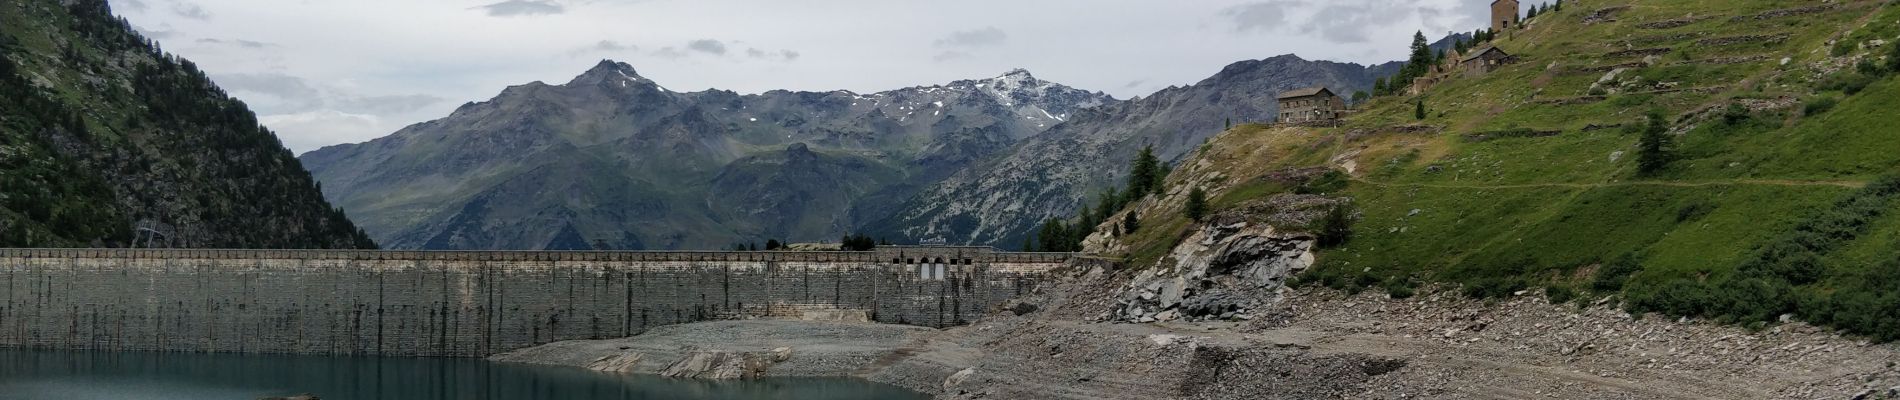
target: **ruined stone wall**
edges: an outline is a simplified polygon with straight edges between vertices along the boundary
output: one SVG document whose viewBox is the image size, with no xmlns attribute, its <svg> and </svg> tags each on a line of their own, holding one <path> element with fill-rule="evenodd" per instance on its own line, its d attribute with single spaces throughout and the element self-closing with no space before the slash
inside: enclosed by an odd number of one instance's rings
<svg viewBox="0 0 1900 400">
<path fill-rule="evenodd" d="M 891 251 L 855 253 L 575 252 L 475 252 L 0 249 L 0 347 L 114 350 L 434 356 L 480 356 L 557 341 L 631 336 L 654 326 L 761 315 L 774 306 L 863 310 L 879 322 L 945 327 L 973 321 L 992 305 L 1031 290 L 1046 271 L 1063 263 L 1067 254 L 967 252 L 967 264 L 945 258 L 941 274 L 934 274 L 939 264 L 894 263 Z"/>
</svg>

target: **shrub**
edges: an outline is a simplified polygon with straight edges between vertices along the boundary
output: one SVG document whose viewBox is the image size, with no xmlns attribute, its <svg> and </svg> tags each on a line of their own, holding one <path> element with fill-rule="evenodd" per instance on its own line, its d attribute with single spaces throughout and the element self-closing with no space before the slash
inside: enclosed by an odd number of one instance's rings
<svg viewBox="0 0 1900 400">
<path fill-rule="evenodd" d="M 1825 113 L 1833 108 L 1838 104 L 1838 100 L 1830 96 L 1823 96 L 1814 99 L 1805 104 L 1803 110 L 1804 115 L 1808 116 L 1812 116 Z"/>
<path fill-rule="evenodd" d="M 1750 112 L 1748 108 L 1739 103 L 1732 103 L 1727 106 L 1722 115 L 1722 120 L 1726 125 L 1735 126 L 1747 121 L 1751 116 Z"/>
<path fill-rule="evenodd" d="M 1384 281 L 1382 285 L 1390 297 L 1396 299 L 1403 299 L 1412 297 L 1416 295 L 1416 283 L 1409 279 L 1394 277 Z"/>
<path fill-rule="evenodd" d="M 1462 289 L 1463 293 L 1470 297 L 1482 299 L 1495 298 L 1501 298 L 1511 296 L 1527 287 L 1526 283 L 1518 277 L 1512 276 L 1491 276 L 1468 281 Z"/>
<path fill-rule="evenodd" d="M 1566 286 L 1550 286 L 1545 289 L 1546 296 L 1551 304 L 1560 304 L 1568 302 L 1576 298 L 1576 294 L 1575 290 Z"/>
<path fill-rule="evenodd" d="M 1600 267 L 1592 284 L 1592 289 L 1600 293 L 1615 292 L 1621 290 L 1630 277 L 1643 270 L 1635 254 L 1625 254 Z"/>
<path fill-rule="evenodd" d="M 1830 50 L 1830 56 L 1835 57 L 1839 57 L 1844 56 L 1850 53 L 1855 49 L 1856 45 L 1853 41 L 1847 40 L 1837 40 L 1834 45 Z"/>
<path fill-rule="evenodd" d="M 1875 77 L 1867 74 L 1861 73 L 1839 72 L 1823 79 L 1817 86 L 1820 90 L 1827 91 L 1840 91 L 1848 95 L 1852 95 L 1857 94 L 1875 81 Z"/>
<path fill-rule="evenodd" d="M 1355 209 L 1349 204 L 1342 204 L 1333 207 L 1319 222 L 1319 226 L 1317 230 L 1318 244 L 1322 247 L 1327 248 L 1336 247 L 1349 241 L 1353 234 L 1351 226 Z"/>
<path fill-rule="evenodd" d="M 1673 315 L 1694 316 L 1702 316 L 1710 307 L 1710 291 L 1704 283 L 1690 279 L 1676 279 L 1657 285 L 1645 285 L 1633 287 L 1626 293 L 1627 303 L 1631 312 L 1656 312 Z"/>
<path fill-rule="evenodd" d="M 1900 41 L 1890 45 L 1891 50 L 1886 60 L 1886 65 L 1889 72 L 1893 72 L 1900 73 Z"/>
<path fill-rule="evenodd" d="M 1875 63 L 1873 59 L 1869 58 L 1870 59 L 1863 59 L 1856 64 L 1856 71 L 1863 75 L 1877 77 L 1882 76 L 1887 72 L 1885 66 Z"/>
<path fill-rule="evenodd" d="M 1679 208 L 1677 218 L 1678 223 L 1686 222 L 1700 218 L 1713 211 L 1714 207 L 1708 203 L 1699 201 Z"/>
<path fill-rule="evenodd" d="M 1329 171 L 1308 179 L 1292 190 L 1297 194 L 1322 194 L 1334 192 L 1344 189 L 1350 183 L 1350 177 L 1346 174 L 1340 171 L 1334 170 Z"/>
</svg>

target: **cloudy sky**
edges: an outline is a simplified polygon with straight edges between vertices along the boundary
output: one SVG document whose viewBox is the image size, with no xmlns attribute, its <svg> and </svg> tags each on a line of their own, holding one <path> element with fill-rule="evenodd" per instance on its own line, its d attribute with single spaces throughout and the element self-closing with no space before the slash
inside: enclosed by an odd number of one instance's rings
<svg viewBox="0 0 1900 400">
<path fill-rule="evenodd" d="M 300 153 L 328 145 L 366 141 L 418 122 L 440 118 L 464 102 L 487 100 L 505 87 L 535 81 L 563 83 L 603 59 L 625 60 L 645 76 L 675 90 L 725 89 L 751 94 L 775 89 L 870 92 L 998 75 L 1012 68 L 1026 68 L 1041 78 L 1125 98 L 1147 95 L 1167 86 L 1191 84 L 1236 61 L 1292 53 L 1310 59 L 1368 63 L 1400 59 L 1414 30 L 1433 37 L 1483 26 L 1489 0 L 480 0 L 110 0 L 116 10 L 169 51 L 194 60 L 224 88 L 253 106 L 291 149 Z"/>
</svg>

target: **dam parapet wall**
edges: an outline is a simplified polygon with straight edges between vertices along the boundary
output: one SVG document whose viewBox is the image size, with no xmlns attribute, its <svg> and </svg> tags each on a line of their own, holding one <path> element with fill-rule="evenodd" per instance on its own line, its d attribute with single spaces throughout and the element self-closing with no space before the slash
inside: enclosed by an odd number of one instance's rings
<svg viewBox="0 0 1900 400">
<path fill-rule="evenodd" d="M 1010 253 L 970 247 L 889 247 L 867 252 L 614 252 L 64 249 L 0 249 L 0 347 L 102 350 L 476 357 L 558 341 L 633 336 L 655 326 L 712 320 L 762 317 L 788 309 L 860 311 L 877 322 L 946 327 L 973 322 L 997 303 L 1026 293 L 1073 255 L 1064 253 Z"/>
</svg>

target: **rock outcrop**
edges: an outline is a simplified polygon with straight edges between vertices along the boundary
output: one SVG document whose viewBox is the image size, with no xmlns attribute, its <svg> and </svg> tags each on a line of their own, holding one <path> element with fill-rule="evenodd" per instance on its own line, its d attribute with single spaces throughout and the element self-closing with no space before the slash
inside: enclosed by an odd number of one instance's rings
<svg viewBox="0 0 1900 400">
<path fill-rule="evenodd" d="M 1312 265 L 1316 240 L 1311 234 L 1279 231 L 1269 225 L 1241 220 L 1223 224 L 1209 224 L 1187 238 L 1166 258 L 1174 263 L 1170 267 L 1147 269 L 1129 282 L 1119 294 L 1119 307 L 1110 318 L 1121 321 L 1150 322 L 1183 319 L 1249 319 L 1248 310 L 1276 301 L 1288 278 Z"/>
</svg>

